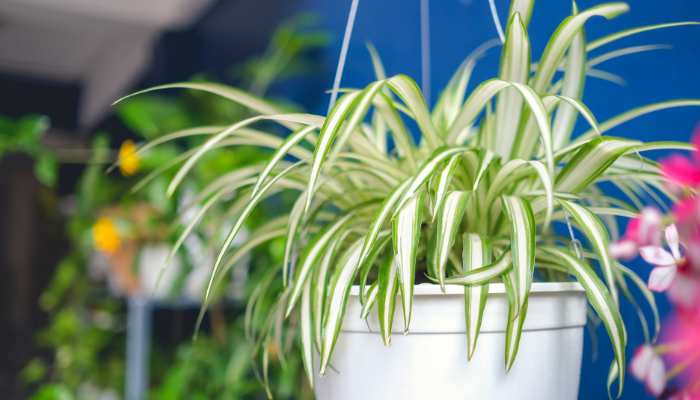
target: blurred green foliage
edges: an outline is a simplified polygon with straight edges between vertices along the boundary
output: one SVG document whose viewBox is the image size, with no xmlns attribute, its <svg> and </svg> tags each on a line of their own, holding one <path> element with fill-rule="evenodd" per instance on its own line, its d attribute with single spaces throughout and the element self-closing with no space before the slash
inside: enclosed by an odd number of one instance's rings
<svg viewBox="0 0 700 400">
<path fill-rule="evenodd" d="M 16 153 L 24 154 L 34 159 L 34 173 L 37 179 L 43 184 L 49 187 L 54 187 L 56 183 L 58 168 L 58 162 L 55 155 L 47 148 L 42 144 L 41 139 L 48 129 L 49 125 L 49 120 L 45 116 L 35 115 L 31 115 L 16 119 L 12 119 L 4 116 L 0 116 L 0 160 L 5 154 Z"/>
<path fill-rule="evenodd" d="M 103 209 L 116 207 L 127 210 L 145 204 L 155 210 L 146 225 L 137 227 L 140 241 L 174 241 L 180 232 L 171 222 L 178 220 L 183 192 L 200 190 L 203 182 L 208 182 L 239 166 L 259 162 L 267 155 L 251 148 L 223 149 L 200 160 L 176 196 L 167 197 L 165 187 L 177 168 L 170 168 L 134 192 L 134 181 L 118 175 L 105 173 L 106 164 L 115 158 L 106 133 L 95 134 L 91 147 L 91 155 L 74 193 L 74 210 L 68 221 L 68 234 L 72 245 L 71 252 L 57 267 L 52 281 L 40 299 L 41 308 L 50 316 L 49 325 L 37 335 L 37 344 L 53 353 L 50 359 L 38 358 L 31 361 L 21 373 L 22 380 L 35 389 L 32 400 L 95 400 L 106 393 L 119 394 L 123 392 L 124 376 L 125 308 L 122 300 L 114 298 L 106 286 L 97 284 L 90 278 L 88 267 L 95 252 L 91 229 Z M 240 317 L 224 324 L 225 338 L 202 333 L 196 341 L 186 341 L 175 350 L 155 343 L 151 379 L 153 384 L 149 399 L 246 399 L 267 398 L 260 381 L 267 381 L 277 398 L 310 398 L 310 391 L 300 391 L 304 377 L 297 351 L 292 351 L 289 343 L 277 352 L 278 356 L 285 350 L 284 368 L 275 368 L 269 376 L 262 376 L 257 365 L 270 353 L 258 343 L 251 343 Z M 148 141 L 165 134 L 197 125 L 226 125 L 250 115 L 247 109 L 212 95 L 187 92 L 176 96 L 148 95 L 137 96 L 120 104 L 116 111 L 122 123 L 138 138 Z M 315 19 L 307 14 L 294 18 L 280 26 L 264 54 L 232 69 L 239 83 L 263 96 L 275 82 L 313 72 L 312 53 L 327 42 L 326 34 L 313 29 Z M 0 156 L 6 152 L 22 152 L 36 158 L 35 170 L 39 179 L 46 184 L 55 184 L 58 163 L 50 152 L 42 147 L 39 140 L 49 123 L 41 117 L 28 117 L 15 121 L 0 118 L 0 132 L 12 132 L 0 137 Z M 156 147 L 141 155 L 138 177 L 150 179 L 148 174 L 165 165 L 183 150 L 203 142 L 203 138 L 186 138 Z M 283 244 L 274 242 L 259 249 L 252 259 L 250 279 L 258 282 L 268 265 L 281 262 Z M 208 242 L 217 243 L 226 210 L 222 208 L 195 233 Z M 212 81 L 208 76 L 198 75 L 194 81 Z M 282 103 L 286 109 L 296 109 L 291 103 Z M 255 212 L 274 212 L 274 203 L 270 209 Z M 251 227 L 256 225 L 256 218 L 252 218 Z"/>
</svg>

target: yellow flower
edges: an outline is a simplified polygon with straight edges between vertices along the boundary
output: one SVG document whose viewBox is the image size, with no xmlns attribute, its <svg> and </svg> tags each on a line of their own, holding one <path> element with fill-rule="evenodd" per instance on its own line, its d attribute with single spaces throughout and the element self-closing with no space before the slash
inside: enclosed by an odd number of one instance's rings
<svg viewBox="0 0 700 400">
<path fill-rule="evenodd" d="M 133 141 L 129 140 L 125 140 L 122 144 L 119 150 L 118 158 L 120 170 L 123 176 L 131 176 L 135 174 L 138 170 L 140 165 L 140 159 L 137 153 L 137 148 Z"/>
<path fill-rule="evenodd" d="M 110 218 L 104 217 L 100 217 L 93 227 L 93 239 L 95 246 L 98 250 L 108 254 L 114 254 L 119 249 L 121 240 L 115 224 Z"/>
</svg>

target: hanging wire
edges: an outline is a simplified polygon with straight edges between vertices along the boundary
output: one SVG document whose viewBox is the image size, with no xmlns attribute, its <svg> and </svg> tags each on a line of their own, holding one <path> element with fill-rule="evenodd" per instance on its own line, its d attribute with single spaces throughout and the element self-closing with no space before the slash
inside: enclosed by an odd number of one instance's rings
<svg viewBox="0 0 700 400">
<path fill-rule="evenodd" d="M 328 111 L 332 109 L 336 102 L 346 60 L 348 51 L 349 43 L 351 38 L 358 7 L 359 5 L 359 0 L 353 0 L 351 6 L 348 17 L 338 62 L 335 74 L 334 81 L 329 104 Z"/>
<path fill-rule="evenodd" d="M 431 70 L 430 37 L 430 5 L 429 0 L 420 0 L 420 16 L 421 38 L 421 54 L 422 90 L 427 103 L 430 105 L 431 101 Z"/>
<path fill-rule="evenodd" d="M 570 236 L 571 240 L 571 245 L 575 251 L 576 255 L 579 259 L 582 259 L 581 244 L 579 240 L 575 237 L 574 233 L 568 212 L 565 211 L 565 215 L 566 223 L 568 228 L 568 232 Z"/>
<path fill-rule="evenodd" d="M 502 44 L 503 43 L 505 42 L 505 38 L 498 14 L 497 9 L 495 5 L 495 0 L 489 0 L 489 4 L 492 16 L 498 35 Z"/>
</svg>

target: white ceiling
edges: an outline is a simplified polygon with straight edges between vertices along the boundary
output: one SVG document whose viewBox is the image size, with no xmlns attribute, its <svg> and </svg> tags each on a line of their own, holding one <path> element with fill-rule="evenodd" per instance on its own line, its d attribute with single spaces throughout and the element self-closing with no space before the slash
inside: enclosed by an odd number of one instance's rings
<svg viewBox="0 0 700 400">
<path fill-rule="evenodd" d="M 88 126 L 97 121 L 109 106 L 130 84 L 148 62 L 152 45 L 159 32 L 166 29 L 177 29 L 187 25 L 197 18 L 212 0 L 2 0 L 0 4 L 0 72 L 65 82 L 82 82 L 85 88 L 79 111 L 81 125 Z"/>
</svg>

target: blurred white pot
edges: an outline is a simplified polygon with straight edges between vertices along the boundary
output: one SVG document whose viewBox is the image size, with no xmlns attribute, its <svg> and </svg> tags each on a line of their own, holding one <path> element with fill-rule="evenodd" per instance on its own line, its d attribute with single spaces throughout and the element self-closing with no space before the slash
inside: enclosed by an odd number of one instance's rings
<svg viewBox="0 0 700 400">
<path fill-rule="evenodd" d="M 445 295 L 436 284 L 416 285 L 413 315 L 409 334 L 401 333 L 403 323 L 398 301 L 391 346 L 384 347 L 379 332 L 375 312 L 369 320 L 371 333 L 359 316 L 361 309 L 355 286 L 349 301 L 344 325 L 326 376 L 315 378 L 317 400 L 425 400 L 429 399 L 530 400 L 574 400 L 578 396 L 583 340 L 583 328 L 586 322 L 586 299 L 583 289 L 576 283 L 533 283 L 518 355 L 513 367 L 507 374 L 504 367 L 505 331 L 508 307 L 503 284 L 492 284 L 475 353 L 471 361 L 467 361 L 463 289 L 449 286 Z"/>
<path fill-rule="evenodd" d="M 171 291 L 182 268 L 180 260 L 177 256 L 172 258 L 163 273 L 159 283 L 158 278 L 166 262 L 171 249 L 169 244 L 164 243 L 162 244 L 149 244 L 144 246 L 140 251 L 138 258 L 139 279 L 141 287 L 142 294 L 150 298 L 157 299 L 164 299 L 171 295 Z"/>
</svg>

